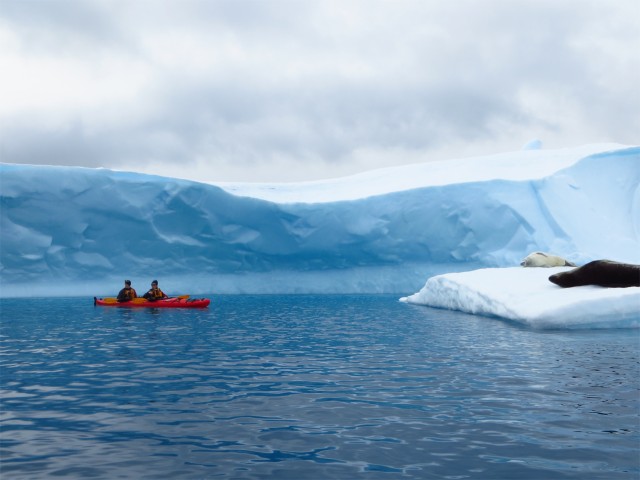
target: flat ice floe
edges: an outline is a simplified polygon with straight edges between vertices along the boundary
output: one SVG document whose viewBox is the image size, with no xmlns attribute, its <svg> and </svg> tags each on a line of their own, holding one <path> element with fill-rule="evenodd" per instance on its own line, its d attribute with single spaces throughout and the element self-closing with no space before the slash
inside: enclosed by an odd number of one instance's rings
<svg viewBox="0 0 640 480">
<path fill-rule="evenodd" d="M 561 288 L 549 282 L 548 277 L 554 273 L 571 270 L 571 267 L 541 268 L 512 267 L 481 269 L 467 272 L 443 274 L 430 278 L 420 291 L 400 300 L 408 303 L 461 311 L 468 313 L 507 319 L 535 328 L 546 329 L 555 328 L 640 328 L 640 287 L 618 288 L 606 288 L 595 286 L 586 286 L 570 288 Z"/>
</svg>

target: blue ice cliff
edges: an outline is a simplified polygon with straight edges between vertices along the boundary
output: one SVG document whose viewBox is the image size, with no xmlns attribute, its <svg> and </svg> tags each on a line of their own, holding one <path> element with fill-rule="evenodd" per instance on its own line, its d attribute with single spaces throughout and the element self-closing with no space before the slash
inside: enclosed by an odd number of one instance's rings
<svg viewBox="0 0 640 480">
<path fill-rule="evenodd" d="M 3 296 L 42 294 L 115 294 L 126 277 L 143 291 L 153 277 L 159 279 L 164 290 L 189 293 L 364 292 L 412 293 L 418 290 L 430 275 L 486 267 L 516 266 L 526 254 L 538 250 L 550 252 L 580 263 L 600 257 L 640 264 L 640 147 L 599 145 L 557 151 L 529 150 L 478 159 L 429 163 L 389 169 L 377 177 L 374 173 L 305 185 L 268 187 L 273 196 L 256 194 L 250 186 L 218 186 L 176 179 L 98 169 L 0 164 L 0 277 Z"/>
</svg>

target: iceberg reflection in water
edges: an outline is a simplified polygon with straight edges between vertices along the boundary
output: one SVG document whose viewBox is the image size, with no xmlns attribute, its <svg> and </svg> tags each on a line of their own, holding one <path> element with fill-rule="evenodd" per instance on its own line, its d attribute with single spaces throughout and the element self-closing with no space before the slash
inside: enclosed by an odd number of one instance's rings
<svg viewBox="0 0 640 480">
<path fill-rule="evenodd" d="M 262 296 L 215 296 L 209 310 L 139 310 L 94 308 L 90 299 L 37 299 L 24 306 L 24 300 L 2 299 L 2 474 L 13 480 L 57 476 L 108 478 L 447 478 L 553 478 L 627 479 L 638 475 L 639 330 L 539 331 L 492 319 L 400 303 L 395 296 Z"/>
</svg>

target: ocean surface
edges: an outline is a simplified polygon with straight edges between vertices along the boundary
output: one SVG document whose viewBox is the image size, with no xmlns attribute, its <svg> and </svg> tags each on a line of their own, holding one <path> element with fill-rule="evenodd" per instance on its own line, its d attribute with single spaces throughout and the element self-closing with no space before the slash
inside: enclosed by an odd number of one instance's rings
<svg viewBox="0 0 640 480">
<path fill-rule="evenodd" d="M 212 296 L 212 306 L 204 310 L 127 309 L 93 306 L 92 298 L 1 299 L 1 410 L 0 476 L 5 479 L 71 478 L 138 479 L 547 479 L 640 479 L 640 330 L 535 331 L 503 321 L 400 303 L 396 295 L 265 296 Z"/>
</svg>

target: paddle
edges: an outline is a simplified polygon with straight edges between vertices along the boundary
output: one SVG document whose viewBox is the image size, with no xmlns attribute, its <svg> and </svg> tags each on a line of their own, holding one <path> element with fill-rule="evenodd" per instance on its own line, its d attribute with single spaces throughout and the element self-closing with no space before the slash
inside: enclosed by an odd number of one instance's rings
<svg viewBox="0 0 640 480">
<path fill-rule="evenodd" d="M 113 304 L 118 303 L 117 298 L 113 297 L 106 297 L 102 299 L 105 303 Z M 148 300 L 142 297 L 138 297 L 131 300 L 129 302 L 139 304 L 143 303 L 147 303 Z M 191 296 L 189 295 L 179 295 L 181 296 L 173 297 L 169 297 L 172 298 L 183 299 L 187 299 Z"/>
</svg>

